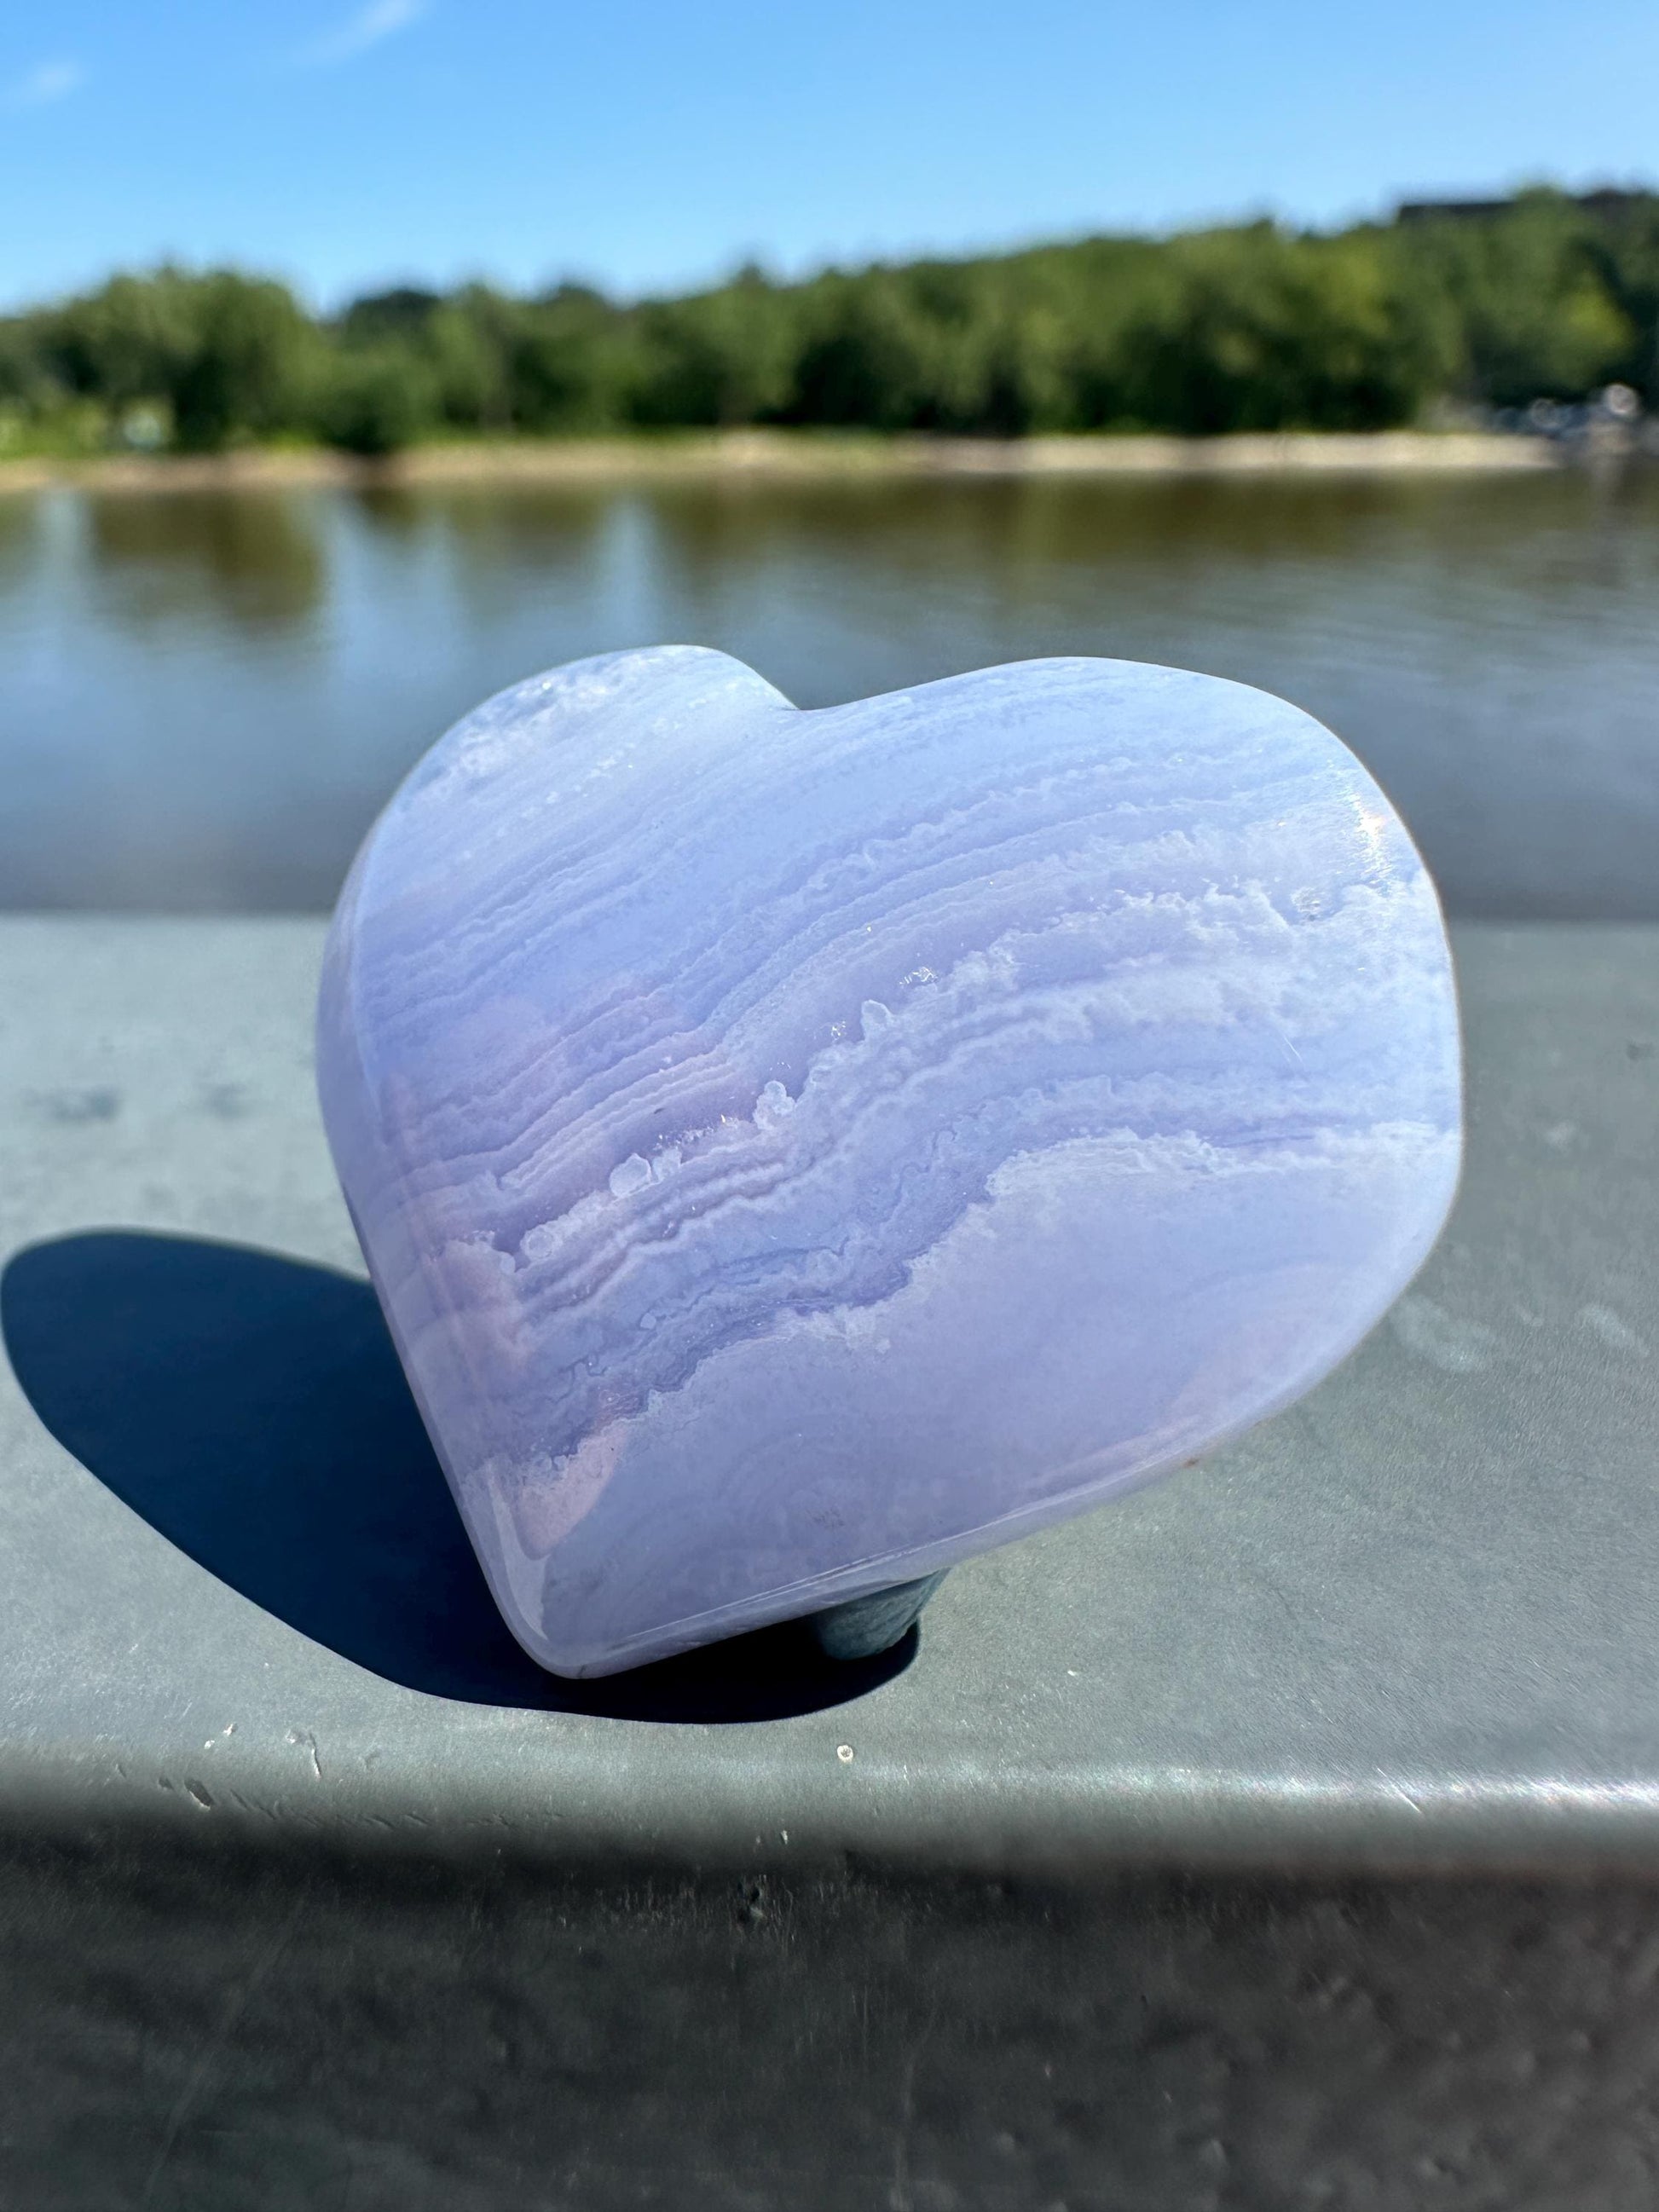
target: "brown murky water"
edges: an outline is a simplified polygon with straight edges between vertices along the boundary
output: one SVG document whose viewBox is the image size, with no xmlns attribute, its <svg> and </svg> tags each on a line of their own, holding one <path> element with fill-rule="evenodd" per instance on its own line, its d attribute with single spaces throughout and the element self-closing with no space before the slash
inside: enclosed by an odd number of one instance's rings
<svg viewBox="0 0 1659 2212">
<path fill-rule="evenodd" d="M 1455 912 L 1504 916 L 1659 916 L 1659 470 L 1605 483 L 1581 475 L 1459 479 L 728 483 L 606 489 L 13 495 L 0 496 L 0 905 L 169 910 L 316 909 L 329 904 L 356 841 L 398 777 L 445 725 L 484 695 L 544 665 L 624 646 L 675 640 L 717 645 L 749 660 L 800 703 L 812 706 L 1018 657 L 1079 652 L 1174 662 L 1260 684 L 1309 708 L 1353 744 L 1403 809 Z"/>
</svg>

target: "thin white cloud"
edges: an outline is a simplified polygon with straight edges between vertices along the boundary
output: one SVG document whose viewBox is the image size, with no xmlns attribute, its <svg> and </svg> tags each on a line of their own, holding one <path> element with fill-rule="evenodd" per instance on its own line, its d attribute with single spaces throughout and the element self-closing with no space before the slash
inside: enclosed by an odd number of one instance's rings
<svg viewBox="0 0 1659 2212">
<path fill-rule="evenodd" d="M 78 90 L 86 79 L 83 67 L 73 59 L 61 58 L 42 62 L 6 86 L 0 98 L 7 108 L 16 109 L 38 107 L 55 103 Z"/>
<path fill-rule="evenodd" d="M 429 0 L 368 0 L 368 3 L 328 33 L 301 50 L 297 58 L 306 66 L 332 66 L 352 58 L 409 27 L 428 11 Z"/>
</svg>

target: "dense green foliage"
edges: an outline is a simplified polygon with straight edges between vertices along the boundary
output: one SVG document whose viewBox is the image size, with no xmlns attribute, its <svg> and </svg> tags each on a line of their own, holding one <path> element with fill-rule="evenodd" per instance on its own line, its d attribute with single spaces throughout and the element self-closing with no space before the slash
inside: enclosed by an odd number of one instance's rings
<svg viewBox="0 0 1659 2212">
<path fill-rule="evenodd" d="M 319 437 L 364 455 L 386 454 L 423 435 L 574 433 L 770 423 L 999 435 L 1077 430 L 1353 429 L 1412 423 L 1442 402 L 1498 407 L 1578 398 L 1616 379 L 1659 404 L 1659 194 L 1598 211 L 1539 190 L 1489 216 L 1363 225 L 1334 235 L 1294 234 L 1266 222 L 1153 240 L 1109 237 L 989 258 L 873 267 L 781 285 L 750 269 L 723 287 L 688 297 L 623 305 L 574 285 L 525 300 L 476 284 L 447 295 L 407 289 L 359 301 L 333 322 L 312 321 L 283 285 L 227 271 L 117 276 L 96 292 L 0 322 L 0 443 L 171 444 L 204 451 L 272 436 Z"/>
</svg>

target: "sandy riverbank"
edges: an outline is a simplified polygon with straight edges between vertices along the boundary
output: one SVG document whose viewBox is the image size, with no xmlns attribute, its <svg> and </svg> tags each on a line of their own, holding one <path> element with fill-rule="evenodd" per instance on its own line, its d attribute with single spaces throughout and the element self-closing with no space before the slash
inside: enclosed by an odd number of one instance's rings
<svg viewBox="0 0 1659 2212">
<path fill-rule="evenodd" d="M 387 461 L 367 462 L 319 449 L 262 450 L 214 456 L 108 456 L 75 461 L 34 458 L 0 460 L 0 490 L 31 490 L 61 483 L 101 490 L 179 490 L 313 484 L 407 485 L 488 483 L 562 483 L 632 477 L 821 478 L 854 476 L 1009 477 L 1536 471 L 1562 465 L 1560 449 L 1541 440 L 1472 433 L 1243 434 L 1205 440 L 1146 435 L 1039 437 L 1007 441 L 742 431 L 657 438 L 454 442 L 419 447 Z"/>
</svg>

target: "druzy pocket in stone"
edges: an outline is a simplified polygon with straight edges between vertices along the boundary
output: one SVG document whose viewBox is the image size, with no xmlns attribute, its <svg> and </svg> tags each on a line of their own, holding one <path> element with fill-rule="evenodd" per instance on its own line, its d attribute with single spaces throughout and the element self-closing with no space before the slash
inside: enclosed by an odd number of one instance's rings
<svg viewBox="0 0 1659 2212">
<path fill-rule="evenodd" d="M 600 1674 L 925 1576 L 1208 1452 L 1310 1388 L 1354 1346 L 1416 1271 L 1442 1225 L 1459 1172 L 1461 1068 L 1451 964 L 1432 884 L 1388 800 L 1344 745 L 1304 712 L 1250 688 L 1164 667 L 1075 658 L 1004 666 L 839 708 L 805 712 L 724 654 L 677 647 L 578 662 L 501 693 L 446 735 L 397 793 L 360 852 L 333 921 L 319 1014 L 319 1075 L 327 1130 L 373 1276 L 425 1419 L 505 1618 L 535 1658 L 562 1674 Z"/>
</svg>

